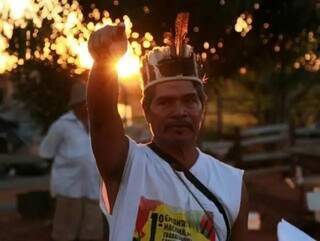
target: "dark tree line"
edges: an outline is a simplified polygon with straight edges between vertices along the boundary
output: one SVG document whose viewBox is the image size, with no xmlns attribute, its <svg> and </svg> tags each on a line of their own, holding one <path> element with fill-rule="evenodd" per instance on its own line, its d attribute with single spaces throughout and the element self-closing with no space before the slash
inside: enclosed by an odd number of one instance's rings
<svg viewBox="0 0 320 241">
<path fill-rule="evenodd" d="M 249 110 L 262 123 L 268 123 L 286 121 L 290 118 L 302 123 L 308 118 L 304 113 L 315 113 L 320 111 L 316 107 L 319 103 L 319 71 L 308 69 L 309 60 L 301 61 L 305 55 L 311 53 L 319 59 L 320 6 L 320 2 L 316 0 L 270 0 L 266 1 L 238 0 L 204 0 L 200 1 L 192 0 L 117 0 L 109 1 L 101 0 L 91 1 L 79 0 L 85 17 L 95 8 L 109 11 L 112 18 L 121 18 L 124 14 L 128 15 L 133 23 L 133 30 L 141 33 L 150 32 L 154 37 L 157 44 L 161 45 L 163 40 L 163 33 L 174 30 L 174 21 L 177 13 L 183 11 L 190 12 L 190 25 L 188 37 L 199 53 L 206 53 L 205 69 L 208 74 L 208 92 L 212 97 L 223 96 L 227 91 L 229 81 L 241 86 L 245 91 L 239 95 L 250 96 L 253 101 L 253 107 Z M 18 97 L 27 103 L 37 121 L 45 127 L 65 109 L 61 101 L 66 99 L 66 92 L 70 86 L 62 83 L 70 83 L 69 79 L 77 79 L 67 69 L 63 69 L 53 61 L 33 62 L 29 63 L 16 71 L 16 77 L 18 85 Z M 23 57 L 25 49 L 25 31 L 34 27 L 30 22 L 26 29 L 15 29 L 13 38 L 10 43 L 10 50 L 17 51 Z M 31 49 L 43 45 L 43 39 L 50 34 L 50 20 L 44 22 L 37 38 L 31 40 Z M 243 13 L 246 19 L 251 18 L 250 24 L 252 28 L 243 36 L 234 30 L 237 19 Z M 49 82 L 40 86 L 33 83 L 19 81 L 22 75 L 28 76 L 36 68 L 43 76 L 43 80 Z M 53 102 L 47 107 L 43 107 L 43 100 L 47 100 L 54 96 L 61 99 L 57 102 Z M 38 88 L 38 97 L 26 94 L 31 87 Z M 66 91 L 60 91 L 49 98 L 49 94 L 66 87 Z M 204 49 L 204 42 L 209 42 L 209 49 Z M 315 96 L 312 102 L 308 102 L 310 95 Z M 18 41 L 19 49 L 15 47 Z M 85 21 L 91 20 L 87 16 Z M 70 65 L 69 70 L 74 67 Z"/>
<path fill-rule="evenodd" d="M 113 17 L 119 17 L 125 14 L 130 16 L 134 24 L 134 28 L 142 32 L 151 32 L 155 38 L 158 44 L 162 44 L 163 33 L 174 29 L 174 20 L 178 12 L 185 11 L 190 12 L 190 24 L 189 35 L 191 42 L 199 52 L 207 52 L 207 57 L 205 66 L 209 79 L 208 84 L 209 94 L 214 95 L 225 93 L 225 79 L 230 78 L 244 87 L 251 95 L 255 103 L 255 108 L 251 111 L 261 123 L 288 121 L 290 118 L 303 123 L 309 116 L 301 116 L 299 105 L 303 103 L 308 95 L 318 95 L 310 91 L 319 88 L 319 70 L 312 71 L 308 70 L 301 63 L 296 63 L 299 58 L 307 53 L 313 52 L 319 59 L 320 7 L 320 2 L 315 0 L 284 0 L 278 1 L 274 0 L 264 1 L 240 0 L 229 1 L 209 0 L 200 1 L 192 0 L 177 0 L 173 1 L 167 0 L 140 0 L 136 1 L 124 0 L 119 0 L 118 5 L 114 5 L 114 1 L 96 1 L 96 7 L 109 9 Z M 252 28 L 244 37 L 233 29 L 237 19 L 242 13 L 252 18 Z M 206 50 L 202 47 L 205 41 L 210 44 L 210 48 Z M 246 74 L 241 74 L 240 68 L 245 68 Z M 216 50 L 213 54 L 209 51 L 212 47 Z M 314 40 L 310 42 L 310 34 L 312 34 Z M 222 48 L 218 48 L 220 43 L 224 44 Z M 194 31 L 195 26 L 199 31 Z M 90 10 L 88 4 L 86 10 Z"/>
</svg>

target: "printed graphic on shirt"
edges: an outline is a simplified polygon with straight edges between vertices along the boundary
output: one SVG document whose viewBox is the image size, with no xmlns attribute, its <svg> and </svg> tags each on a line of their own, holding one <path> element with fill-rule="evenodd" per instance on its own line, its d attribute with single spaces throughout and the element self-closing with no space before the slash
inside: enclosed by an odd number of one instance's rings
<svg viewBox="0 0 320 241">
<path fill-rule="evenodd" d="M 202 211 L 194 210 L 191 211 L 187 210 L 182 210 L 165 204 L 156 200 L 151 200 L 141 196 L 139 207 L 133 241 L 191 241 L 195 240 L 200 241 L 216 241 L 216 236 L 212 220 L 212 218 L 208 218 L 209 215 Z"/>
</svg>

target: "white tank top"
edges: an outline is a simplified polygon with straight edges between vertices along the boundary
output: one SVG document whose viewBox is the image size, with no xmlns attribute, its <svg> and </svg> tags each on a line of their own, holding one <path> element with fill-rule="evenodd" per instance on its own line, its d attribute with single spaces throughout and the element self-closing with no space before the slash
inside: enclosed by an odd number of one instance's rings
<svg viewBox="0 0 320 241">
<path fill-rule="evenodd" d="M 109 210 L 107 195 L 104 186 L 102 186 L 101 205 L 103 210 L 107 217 L 110 228 L 110 241 L 209 241 L 222 241 L 226 240 L 227 230 L 223 217 L 213 202 L 209 200 L 186 178 L 182 172 L 177 172 L 185 182 L 204 208 L 205 212 L 174 172 L 167 162 L 162 159 L 147 146 L 138 144 L 129 138 L 129 151 L 118 194 L 111 214 L 105 210 Z M 237 218 L 240 207 L 243 171 L 227 165 L 204 153 L 199 150 L 198 159 L 190 170 L 209 190 L 217 196 L 224 206 L 227 212 L 229 221 L 232 225 Z M 207 221 L 210 216 L 213 221 Z"/>
</svg>

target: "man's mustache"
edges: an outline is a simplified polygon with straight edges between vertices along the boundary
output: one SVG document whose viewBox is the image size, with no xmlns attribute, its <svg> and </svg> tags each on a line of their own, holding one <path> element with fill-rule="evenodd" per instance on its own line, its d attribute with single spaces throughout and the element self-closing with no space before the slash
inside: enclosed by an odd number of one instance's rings
<svg viewBox="0 0 320 241">
<path fill-rule="evenodd" d="M 172 121 L 168 123 L 166 123 L 164 127 L 165 130 L 176 127 L 184 127 L 189 129 L 193 131 L 194 129 L 194 128 L 191 122 L 183 120 L 178 120 L 180 121 Z"/>
</svg>

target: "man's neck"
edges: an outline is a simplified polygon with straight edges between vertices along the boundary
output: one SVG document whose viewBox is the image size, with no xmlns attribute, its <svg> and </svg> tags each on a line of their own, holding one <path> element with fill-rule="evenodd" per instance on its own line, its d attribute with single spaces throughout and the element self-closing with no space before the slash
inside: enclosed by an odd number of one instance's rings
<svg viewBox="0 0 320 241">
<path fill-rule="evenodd" d="M 78 120 L 80 120 L 83 125 L 84 126 L 86 131 L 88 132 L 88 121 L 87 116 L 84 116 L 77 112 L 78 111 L 73 111 Z"/>
<path fill-rule="evenodd" d="M 164 143 L 154 138 L 153 141 L 161 151 L 171 156 L 176 159 L 179 162 L 172 165 L 178 170 L 180 169 L 182 170 L 186 169 L 190 169 L 195 163 L 198 157 L 198 152 L 195 145 L 192 143 L 186 143 L 172 144 Z"/>
</svg>

